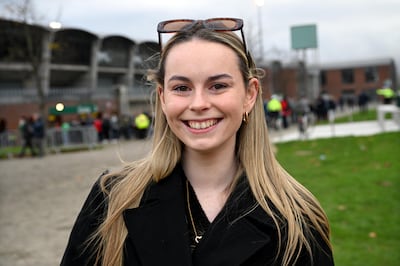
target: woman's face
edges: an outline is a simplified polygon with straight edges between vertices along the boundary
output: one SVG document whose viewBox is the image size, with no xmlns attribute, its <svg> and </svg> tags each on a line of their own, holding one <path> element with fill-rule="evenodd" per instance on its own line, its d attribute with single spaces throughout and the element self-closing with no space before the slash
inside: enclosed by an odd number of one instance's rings
<svg viewBox="0 0 400 266">
<path fill-rule="evenodd" d="M 235 144 L 236 133 L 241 125 L 244 112 L 250 112 L 256 99 L 258 84 L 258 79 L 251 79 L 247 91 L 239 68 L 237 55 L 228 47 L 221 44 L 202 40 L 194 40 L 176 45 L 171 49 L 165 62 L 165 69 L 164 88 L 158 89 L 162 108 L 171 129 L 181 141 L 185 144 L 186 148 L 198 151 L 209 152 L 217 149 L 232 148 Z"/>
</svg>

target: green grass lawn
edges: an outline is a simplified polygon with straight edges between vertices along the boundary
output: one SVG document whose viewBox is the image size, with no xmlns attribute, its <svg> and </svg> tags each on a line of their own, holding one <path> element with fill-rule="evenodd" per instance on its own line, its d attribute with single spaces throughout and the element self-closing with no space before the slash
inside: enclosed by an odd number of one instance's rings
<svg viewBox="0 0 400 266">
<path fill-rule="evenodd" d="M 332 242 L 334 250 L 335 264 L 341 266 L 356 265 L 369 266 L 392 266 L 399 265 L 400 257 L 400 132 L 394 132 L 365 137 L 349 137 L 293 142 L 276 144 L 278 159 L 285 168 L 317 197 L 325 210 L 331 223 L 332 237 Z"/>
<path fill-rule="evenodd" d="M 336 117 L 334 122 L 337 123 L 355 122 L 366 121 L 372 121 L 377 120 L 377 112 L 375 108 L 370 108 L 366 111 L 362 112 L 358 111 L 354 111 L 354 112 L 350 114 L 346 114 L 345 116 L 340 117 Z M 391 119 L 392 115 L 390 113 L 386 113 L 385 115 L 385 119 Z M 317 124 L 321 125 L 330 123 L 328 122 L 330 121 L 319 121 Z"/>
<path fill-rule="evenodd" d="M 337 118 L 335 119 L 335 123 L 352 122 L 364 121 L 377 120 L 377 113 L 376 109 L 368 109 L 367 111 L 363 112 L 356 111 L 349 115 L 342 117 Z M 386 118 L 390 118 L 390 114 L 386 114 Z"/>
</svg>

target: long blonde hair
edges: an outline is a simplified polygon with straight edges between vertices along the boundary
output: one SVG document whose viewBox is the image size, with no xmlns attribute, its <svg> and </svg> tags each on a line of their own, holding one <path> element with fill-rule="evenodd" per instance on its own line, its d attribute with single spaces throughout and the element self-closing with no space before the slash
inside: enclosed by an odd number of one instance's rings
<svg viewBox="0 0 400 266">
<path fill-rule="evenodd" d="M 279 241 L 277 250 L 282 250 L 282 254 L 277 254 L 282 260 L 283 265 L 293 264 L 299 256 L 302 248 L 306 248 L 312 258 L 311 230 L 318 231 L 329 247 L 329 224 L 326 216 L 320 205 L 311 193 L 286 172 L 276 159 L 270 142 L 264 114 L 263 101 L 260 87 L 255 106 L 249 115 L 248 122 L 242 124 L 237 135 L 237 154 L 240 165 L 236 177 L 240 177 L 240 172 L 245 172 L 253 194 L 260 205 L 273 219 L 278 230 Z M 106 216 L 90 243 L 96 245 L 96 260 L 104 265 L 123 265 L 123 248 L 127 233 L 122 214 L 125 209 L 138 207 L 145 188 L 152 182 L 157 182 L 169 175 L 181 158 L 182 152 L 182 143 L 172 132 L 160 107 L 160 102 L 158 95 L 155 100 L 154 132 L 151 152 L 146 158 L 126 165 L 120 172 L 108 174 L 101 179 L 102 190 L 107 194 L 108 208 Z M 158 69 L 151 72 L 151 78 L 162 87 L 163 82 L 165 61 L 171 48 L 175 45 L 195 38 L 223 44 L 234 50 L 238 57 L 238 62 L 245 84 L 252 77 L 258 77 L 258 72 L 252 58 L 243 48 L 242 42 L 235 34 L 224 32 L 217 32 L 205 29 L 194 28 L 189 31 L 178 33 L 170 39 L 162 51 Z M 282 224 L 286 229 L 284 242 L 283 239 Z"/>
</svg>

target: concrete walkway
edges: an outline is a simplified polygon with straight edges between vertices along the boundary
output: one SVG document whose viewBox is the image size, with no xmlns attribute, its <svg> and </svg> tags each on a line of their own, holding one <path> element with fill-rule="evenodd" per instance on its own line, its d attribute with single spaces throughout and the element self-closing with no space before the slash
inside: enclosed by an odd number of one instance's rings
<svg viewBox="0 0 400 266">
<path fill-rule="evenodd" d="M 392 120 L 385 120 L 382 128 L 378 121 L 372 121 L 354 122 L 335 124 L 312 126 L 307 130 L 307 136 L 301 136 L 298 130 L 295 126 L 289 129 L 277 131 L 272 130 L 270 133 L 271 137 L 271 141 L 276 142 L 284 142 L 305 139 L 330 138 L 332 137 L 355 136 L 364 136 L 378 134 L 383 132 L 387 132 L 400 131 L 400 123 L 396 122 Z"/>
</svg>

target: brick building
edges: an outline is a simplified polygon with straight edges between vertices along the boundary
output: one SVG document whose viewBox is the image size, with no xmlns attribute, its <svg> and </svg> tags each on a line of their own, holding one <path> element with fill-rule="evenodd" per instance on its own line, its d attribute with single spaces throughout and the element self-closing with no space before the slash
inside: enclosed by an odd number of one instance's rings
<svg viewBox="0 0 400 266">
<path fill-rule="evenodd" d="M 392 58 L 383 58 L 382 59 L 368 60 L 353 62 L 344 62 L 333 64 L 326 64 L 321 66 L 319 75 L 320 81 L 320 90 L 324 90 L 336 99 L 342 97 L 345 99 L 357 97 L 360 93 L 365 92 L 371 99 L 376 100 L 377 98 L 376 90 L 382 87 L 387 82 L 391 83 L 393 88 L 397 88 L 396 71 L 395 64 Z"/>
<path fill-rule="evenodd" d="M 329 93 L 337 102 L 341 97 L 345 100 L 351 99 L 355 100 L 361 92 L 365 92 L 373 102 L 378 100 L 376 90 L 382 87 L 386 84 L 390 84 L 394 89 L 398 88 L 396 77 L 396 67 L 393 59 L 389 58 L 381 58 L 359 61 L 350 61 L 317 65 L 304 66 L 303 62 L 282 63 L 278 61 L 271 62 L 264 68 L 266 75 L 262 81 L 264 98 L 269 99 L 272 94 L 285 95 L 294 101 L 298 99 L 302 96 L 306 96 L 310 100 L 315 100 L 322 91 Z"/>
</svg>

